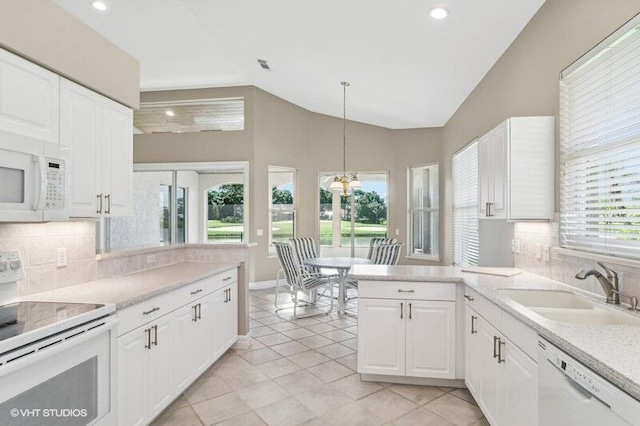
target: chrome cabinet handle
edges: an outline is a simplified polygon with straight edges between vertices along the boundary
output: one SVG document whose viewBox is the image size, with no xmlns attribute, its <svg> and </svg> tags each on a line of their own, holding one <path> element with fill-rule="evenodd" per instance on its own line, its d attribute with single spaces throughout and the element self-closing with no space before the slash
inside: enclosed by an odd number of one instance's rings
<svg viewBox="0 0 640 426">
<path fill-rule="evenodd" d="M 151 349 L 151 329 L 149 328 L 150 329 L 145 329 L 145 333 L 147 334 L 147 343 L 145 344 L 145 348 L 147 349 Z"/>
<path fill-rule="evenodd" d="M 413 319 L 412 318 L 412 303 L 409 303 L 409 320 Z"/>
<path fill-rule="evenodd" d="M 193 322 L 197 322 L 198 318 L 197 317 L 197 304 L 192 306 L 193 312 L 193 316 L 192 320 Z"/>
<path fill-rule="evenodd" d="M 107 202 L 107 209 L 105 210 L 105 214 L 111 214 L 111 194 L 107 194 L 106 196 L 105 194 L 105 198 Z"/>
<path fill-rule="evenodd" d="M 144 311 L 143 314 L 144 315 L 148 315 L 161 309 L 159 308 L 161 307 L 154 307 L 154 308 L 148 311 Z"/>
<path fill-rule="evenodd" d="M 201 303 L 199 303 L 196 305 L 197 309 L 197 319 L 199 320 L 203 319 L 201 317 Z"/>
<path fill-rule="evenodd" d="M 485 217 L 489 217 L 489 206 L 488 208 L 489 203 L 487 201 L 485 204 Z"/>
<path fill-rule="evenodd" d="M 498 338 L 498 363 L 504 363 L 505 361 L 505 359 L 503 357 L 503 353 L 502 349 L 506 344 L 507 343 L 500 338 Z"/>
<path fill-rule="evenodd" d="M 190 294 L 193 295 L 197 294 L 203 291 L 203 289 L 198 289 L 196 290 L 191 292 Z"/>
<path fill-rule="evenodd" d="M 227 281 L 233 279 L 231 278 L 233 277 L 229 276 L 225 278 L 223 278 L 223 281 Z"/>
<path fill-rule="evenodd" d="M 498 358 L 498 349 L 496 344 L 499 340 L 499 337 L 495 336 L 493 336 L 493 358 Z"/>
<path fill-rule="evenodd" d="M 477 319 L 478 318 L 472 315 L 471 318 L 471 334 L 476 334 L 477 332 L 477 330 L 475 328 L 475 322 Z"/>
<path fill-rule="evenodd" d="M 99 201 L 99 206 L 96 212 L 96 213 L 101 214 L 102 214 L 103 206 L 103 194 L 97 194 L 97 197 Z"/>
<path fill-rule="evenodd" d="M 468 295 L 465 294 L 464 296 L 467 300 L 472 301 L 475 299 L 472 296 Z"/>
<path fill-rule="evenodd" d="M 158 330 L 157 325 L 155 325 L 152 327 L 154 331 L 154 339 L 153 343 L 156 347 L 158 344 Z"/>
<path fill-rule="evenodd" d="M 228 291 L 228 296 L 229 294 L 228 298 L 228 301 L 231 302 L 231 289 L 226 290 Z"/>
<path fill-rule="evenodd" d="M 413 290 L 406 290 L 398 289 L 398 293 L 415 293 L 415 290 L 411 289 Z"/>
<path fill-rule="evenodd" d="M 487 213 L 488 211 L 488 217 L 493 217 L 492 207 L 494 203 L 492 202 L 488 202 L 490 203 L 486 203 L 488 204 L 488 208 Z"/>
<path fill-rule="evenodd" d="M 401 310 L 400 313 L 400 319 L 403 319 L 403 303 L 400 303 Z"/>
</svg>

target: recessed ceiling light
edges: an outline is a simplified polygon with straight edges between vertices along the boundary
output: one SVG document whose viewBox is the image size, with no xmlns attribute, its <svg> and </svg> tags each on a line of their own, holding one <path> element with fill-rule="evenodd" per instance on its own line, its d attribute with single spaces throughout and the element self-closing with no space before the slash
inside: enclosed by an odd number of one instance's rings
<svg viewBox="0 0 640 426">
<path fill-rule="evenodd" d="M 432 18 L 440 20 L 444 19 L 449 16 L 449 12 L 447 9 L 440 7 L 435 7 L 437 8 L 433 8 L 430 10 L 430 14 Z"/>
<path fill-rule="evenodd" d="M 166 110 L 165 113 L 167 116 L 171 117 L 175 116 L 175 113 L 171 110 Z"/>
<path fill-rule="evenodd" d="M 93 1 L 91 4 L 95 9 L 101 11 L 105 11 L 107 10 L 107 6 L 104 2 L 100 1 Z"/>
</svg>

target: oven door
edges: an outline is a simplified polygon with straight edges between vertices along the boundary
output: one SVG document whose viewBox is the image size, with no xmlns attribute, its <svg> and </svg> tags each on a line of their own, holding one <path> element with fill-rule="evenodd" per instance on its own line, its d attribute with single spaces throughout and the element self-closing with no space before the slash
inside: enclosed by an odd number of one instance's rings
<svg viewBox="0 0 640 426">
<path fill-rule="evenodd" d="M 114 395 L 115 335 L 113 328 L 118 320 L 108 319 L 94 321 L 0 356 L 0 413 L 0 424 L 25 426 L 48 425 L 82 426 L 87 425 L 115 425 Z"/>
<path fill-rule="evenodd" d="M 44 143 L 38 140 L 9 132 L 0 131 L 0 221 L 43 221 L 43 214 L 46 180 L 46 167 L 44 153 Z"/>
</svg>

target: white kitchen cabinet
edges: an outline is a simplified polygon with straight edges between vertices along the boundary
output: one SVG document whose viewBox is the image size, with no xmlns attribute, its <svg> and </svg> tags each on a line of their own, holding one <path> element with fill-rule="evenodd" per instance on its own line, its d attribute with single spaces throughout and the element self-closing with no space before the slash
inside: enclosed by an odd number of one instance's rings
<svg viewBox="0 0 640 426">
<path fill-rule="evenodd" d="M 465 308 L 467 324 L 465 342 L 465 382 L 490 424 L 499 426 L 520 425 L 537 425 L 538 413 L 538 399 L 537 364 L 530 354 L 535 350 L 530 341 L 537 341 L 535 333 L 474 292 L 467 291 L 467 303 Z M 526 353 L 514 340 L 527 349 Z"/>
<path fill-rule="evenodd" d="M 432 283 L 381 281 L 360 281 L 359 286 L 358 311 L 358 373 L 365 374 L 443 379 L 455 379 L 456 344 L 455 293 L 455 283 Z"/>
<path fill-rule="evenodd" d="M 509 118 L 479 139 L 479 210 L 480 218 L 519 220 L 548 220 L 553 218 L 554 206 L 554 117 L 517 117 Z"/>
<path fill-rule="evenodd" d="M 92 91 L 65 79 L 61 79 L 61 125 L 60 132 L 62 145 L 69 146 L 71 158 L 70 165 L 69 214 L 73 217 L 121 216 L 130 214 L 132 201 L 133 151 L 133 111 Z"/>
<path fill-rule="evenodd" d="M 5 50 L 0 49 L 0 130 L 4 130 L 51 142 L 59 142 L 60 100 L 59 96 L 60 86 L 60 79 L 58 75 Z"/>
<path fill-rule="evenodd" d="M 404 301 L 396 300 L 358 298 L 358 342 L 357 367 L 358 373 L 380 374 L 401 376 L 405 375 L 405 354 L 406 350 L 405 339 Z"/>
<path fill-rule="evenodd" d="M 117 378 L 118 400 L 118 425 L 140 425 L 149 423 L 192 383 L 237 340 L 237 270 L 230 270 L 124 309 L 117 314 L 121 321 L 118 339 L 118 373 Z"/>
</svg>

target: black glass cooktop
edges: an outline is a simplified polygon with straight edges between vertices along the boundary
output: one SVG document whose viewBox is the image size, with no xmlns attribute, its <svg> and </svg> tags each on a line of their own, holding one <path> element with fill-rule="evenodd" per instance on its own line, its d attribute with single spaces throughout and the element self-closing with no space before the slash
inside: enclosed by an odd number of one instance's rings
<svg viewBox="0 0 640 426">
<path fill-rule="evenodd" d="M 99 304 L 27 301 L 10 304 L 0 306 L 0 341 L 70 319 L 103 307 L 105 305 Z"/>
</svg>

